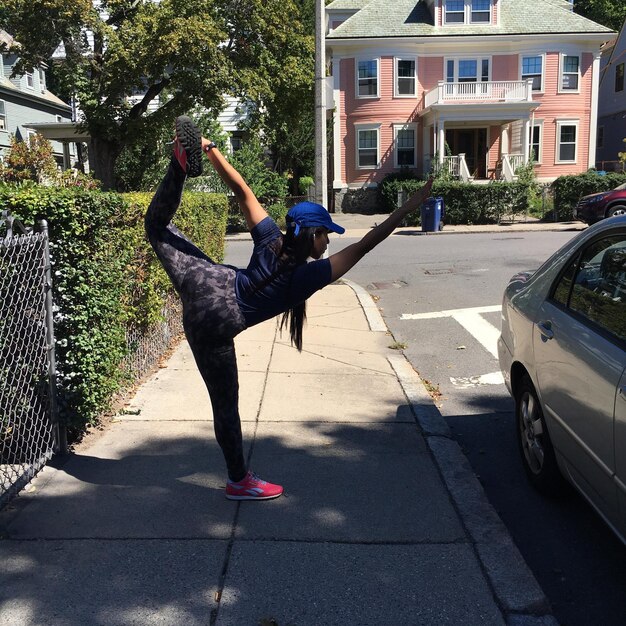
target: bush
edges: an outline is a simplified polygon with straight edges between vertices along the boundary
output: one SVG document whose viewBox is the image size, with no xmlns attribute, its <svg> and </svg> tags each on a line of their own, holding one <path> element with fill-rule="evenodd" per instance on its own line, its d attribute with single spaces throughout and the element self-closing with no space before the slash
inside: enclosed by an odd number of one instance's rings
<svg viewBox="0 0 626 626">
<path fill-rule="evenodd" d="M 80 431 L 88 423 L 96 423 L 99 415 L 109 407 L 112 396 L 125 382 L 120 364 L 126 353 L 125 331 L 129 324 L 145 328 L 159 319 L 165 296 L 172 293 L 172 288 L 145 238 L 143 226 L 143 213 L 150 199 L 148 194 L 122 195 L 74 188 L 61 189 L 34 185 L 24 186 L 0 185 L 0 207 L 8 210 L 27 225 L 45 217 L 49 224 L 53 270 L 53 296 L 55 307 L 55 333 L 57 341 L 58 393 L 60 416 L 71 427 Z M 176 221 L 180 228 L 213 258 L 222 260 L 227 203 L 225 197 L 189 193 L 184 196 Z"/>
<path fill-rule="evenodd" d="M 583 174 L 562 176 L 553 181 L 554 197 L 554 208 L 557 219 L 572 220 L 572 211 L 580 198 L 586 195 L 613 189 L 621 184 L 626 183 L 626 173 L 609 173 L 600 176 L 596 171 L 592 170 Z"/>
</svg>

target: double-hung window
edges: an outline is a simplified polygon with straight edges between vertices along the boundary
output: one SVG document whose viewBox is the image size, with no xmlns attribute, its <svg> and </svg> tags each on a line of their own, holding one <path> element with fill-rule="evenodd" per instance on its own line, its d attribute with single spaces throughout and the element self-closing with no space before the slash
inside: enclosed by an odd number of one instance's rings
<svg viewBox="0 0 626 626">
<path fill-rule="evenodd" d="M 414 59 L 395 58 L 396 81 L 395 86 L 395 97 L 412 97 L 416 96 L 416 60 Z"/>
<path fill-rule="evenodd" d="M 395 155 L 395 167 L 415 167 L 416 163 L 416 124 L 404 124 L 402 125 L 394 125 Z"/>
<path fill-rule="evenodd" d="M 38 71 L 39 77 L 39 88 L 42 93 L 45 92 L 46 88 L 45 74 L 44 70 L 40 68 Z"/>
<path fill-rule="evenodd" d="M 33 89 L 34 89 L 34 78 L 32 72 L 28 72 L 27 74 L 26 72 L 26 83 L 28 88 Z"/>
<path fill-rule="evenodd" d="M 531 128 L 531 157 L 534 163 L 542 163 L 542 130 L 543 122 L 536 122 Z"/>
<path fill-rule="evenodd" d="M 370 97 L 378 97 L 379 91 L 378 87 L 379 77 L 379 64 L 378 59 L 370 59 L 366 60 L 357 60 L 357 97 L 365 98 Z"/>
<path fill-rule="evenodd" d="M 491 19 L 490 12 L 491 0 L 471 0 L 471 23 L 490 23 Z"/>
<path fill-rule="evenodd" d="M 560 91 L 564 92 L 573 91 L 579 91 L 579 85 L 580 59 L 578 55 L 564 55 L 563 54 L 561 64 Z"/>
<path fill-rule="evenodd" d="M 557 131 L 556 136 L 557 140 L 556 151 L 556 157 L 555 161 L 558 163 L 576 163 L 577 157 L 577 147 L 578 125 L 578 121 L 571 121 L 559 120 L 557 123 Z"/>
<path fill-rule="evenodd" d="M 0 131 L 6 131 L 7 129 L 6 112 L 6 106 L 4 101 L 0 99 Z"/>
<path fill-rule="evenodd" d="M 465 23 L 465 0 L 445 0 L 445 24 L 461 24 Z"/>
<path fill-rule="evenodd" d="M 522 57 L 521 79 L 525 80 L 532 79 L 532 91 L 543 91 L 543 58 L 540 54 L 536 56 L 528 56 Z"/>
<path fill-rule="evenodd" d="M 380 124 L 364 124 L 356 126 L 357 165 L 357 169 L 377 169 L 379 160 L 379 134 Z"/>
<path fill-rule="evenodd" d="M 615 92 L 620 92 L 624 90 L 625 65 L 625 63 L 623 62 L 616 65 L 615 70 Z"/>
</svg>

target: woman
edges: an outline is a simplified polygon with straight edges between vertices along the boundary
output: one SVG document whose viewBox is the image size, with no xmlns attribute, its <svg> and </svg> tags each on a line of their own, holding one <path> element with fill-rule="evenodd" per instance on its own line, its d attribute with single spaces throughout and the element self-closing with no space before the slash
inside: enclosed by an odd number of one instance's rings
<svg viewBox="0 0 626 626">
<path fill-rule="evenodd" d="M 226 498 L 236 500 L 265 500 L 282 495 L 283 487 L 262 480 L 248 469 L 244 458 L 238 403 L 238 375 L 233 338 L 246 328 L 282 313 L 282 324 L 289 324 L 292 342 L 301 350 L 306 301 L 313 293 L 340 278 L 368 252 L 392 233 L 405 217 L 427 198 L 433 181 L 428 182 L 422 190 L 359 241 L 323 260 L 330 232 L 343 233 L 344 229 L 333 222 L 327 211 L 320 205 L 303 201 L 287 213 L 287 233 L 283 235 L 240 175 L 228 162 L 212 142 L 203 138 L 189 117 L 177 117 L 174 151 L 168 170 L 147 211 L 145 223 L 148 238 L 182 300 L 184 330 L 211 399 L 216 437 L 225 457 L 228 473 Z M 180 202 L 185 178 L 201 175 L 203 152 L 236 197 L 255 243 L 251 261 L 245 270 L 215 263 L 184 236 L 171 222 Z"/>
</svg>

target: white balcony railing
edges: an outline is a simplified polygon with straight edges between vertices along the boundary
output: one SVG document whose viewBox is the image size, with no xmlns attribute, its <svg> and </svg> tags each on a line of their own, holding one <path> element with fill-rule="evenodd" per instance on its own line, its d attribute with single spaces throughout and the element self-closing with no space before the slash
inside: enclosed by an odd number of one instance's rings
<svg viewBox="0 0 626 626">
<path fill-rule="evenodd" d="M 451 82 L 439 81 L 438 86 L 427 92 L 425 98 L 425 108 L 438 104 L 465 102 L 517 102 L 532 101 L 532 80 L 525 81 L 496 81 L 474 82 Z"/>
<path fill-rule="evenodd" d="M 470 173 L 465 158 L 465 153 L 453 156 L 444 156 L 442 164 L 437 164 L 436 171 L 438 172 L 442 170 L 455 179 L 459 179 L 467 183 L 470 179 Z"/>
<path fill-rule="evenodd" d="M 524 164 L 524 156 L 521 154 L 504 154 L 502 157 L 502 176 L 506 181 L 511 182 L 518 179 L 515 173 L 518 168 Z"/>
</svg>

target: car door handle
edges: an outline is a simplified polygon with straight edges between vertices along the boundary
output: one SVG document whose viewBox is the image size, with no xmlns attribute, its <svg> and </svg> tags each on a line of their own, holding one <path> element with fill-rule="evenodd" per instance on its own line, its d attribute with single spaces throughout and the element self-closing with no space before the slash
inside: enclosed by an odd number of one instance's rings
<svg viewBox="0 0 626 626">
<path fill-rule="evenodd" d="M 554 337 L 554 333 L 551 328 L 551 322 L 547 321 L 548 322 L 539 322 L 537 325 L 540 332 L 542 336 L 542 340 L 545 341 L 552 339 Z"/>
</svg>

